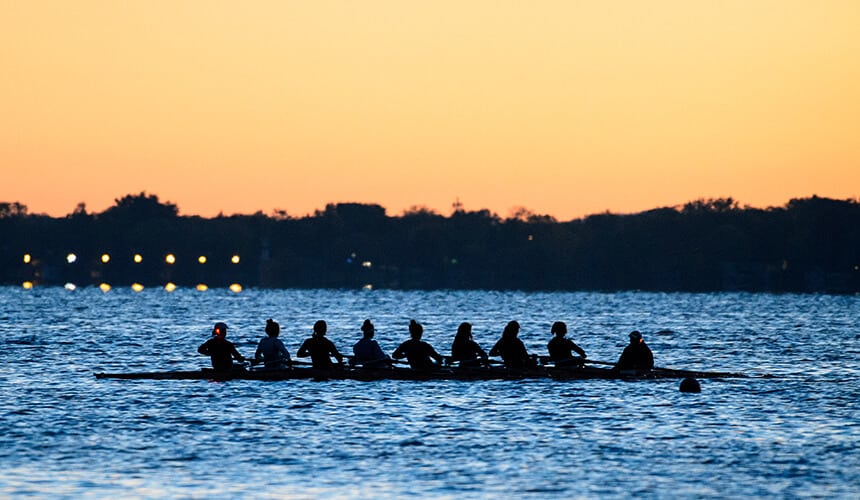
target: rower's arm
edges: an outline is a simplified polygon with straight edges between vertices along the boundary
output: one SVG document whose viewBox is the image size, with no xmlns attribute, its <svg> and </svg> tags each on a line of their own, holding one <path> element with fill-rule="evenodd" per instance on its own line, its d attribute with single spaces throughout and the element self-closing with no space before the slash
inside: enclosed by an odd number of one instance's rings
<svg viewBox="0 0 860 500">
<path fill-rule="evenodd" d="M 482 349 L 477 343 L 474 343 L 475 348 L 479 355 L 482 359 L 487 360 L 488 356 L 487 352 Z"/>
<path fill-rule="evenodd" d="M 501 340 L 494 345 L 489 353 L 490 356 L 497 356 L 501 355 L 501 350 L 500 346 Z"/>
<path fill-rule="evenodd" d="M 245 362 L 245 359 L 237 350 L 234 345 L 231 350 L 231 353 L 235 359 L 241 362 Z"/>
<path fill-rule="evenodd" d="M 334 346 L 332 344 L 332 353 L 334 357 L 338 360 L 338 362 L 342 364 L 344 358 Z"/>
<path fill-rule="evenodd" d="M 432 358 L 437 361 L 438 364 L 443 364 L 444 360 L 444 359 L 439 353 L 435 351 L 435 349 L 431 346 L 429 349 L 429 353 Z"/>
<path fill-rule="evenodd" d="M 278 346 L 283 358 L 287 361 L 291 361 L 291 359 L 290 355 L 288 351 L 282 342 Z"/>
</svg>

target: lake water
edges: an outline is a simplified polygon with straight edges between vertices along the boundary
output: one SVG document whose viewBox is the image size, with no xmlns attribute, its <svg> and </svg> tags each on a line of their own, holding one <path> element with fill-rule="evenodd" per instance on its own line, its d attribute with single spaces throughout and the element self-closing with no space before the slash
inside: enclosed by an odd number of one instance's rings
<svg viewBox="0 0 860 500">
<path fill-rule="evenodd" d="M 860 489 L 860 296 L 719 294 L 329 291 L 247 290 L 243 292 L 148 289 L 136 294 L 130 290 L 0 288 L 0 497 L 369 498 L 478 498 L 485 497 L 566 498 L 770 497 L 859 498 Z M 755 378 L 702 381 L 701 394 L 679 393 L 677 380 L 638 381 L 498 381 L 476 382 L 338 381 L 232 382 L 95 380 L 93 372 L 197 369 L 209 361 L 195 352 L 218 320 L 229 324 L 228 336 L 244 355 L 252 355 L 269 316 L 282 323 L 282 338 L 293 356 L 316 319 L 327 319 L 330 338 L 348 354 L 365 317 L 377 324 L 377 340 L 388 353 L 406 338 L 411 317 L 425 324 L 425 339 L 446 355 L 458 323 L 472 321 L 476 340 L 488 350 L 511 318 L 522 324 L 520 336 L 532 352 L 544 354 L 552 321 L 567 321 L 571 337 L 595 360 L 615 361 L 633 328 L 642 331 L 660 367 L 746 372 Z"/>
</svg>

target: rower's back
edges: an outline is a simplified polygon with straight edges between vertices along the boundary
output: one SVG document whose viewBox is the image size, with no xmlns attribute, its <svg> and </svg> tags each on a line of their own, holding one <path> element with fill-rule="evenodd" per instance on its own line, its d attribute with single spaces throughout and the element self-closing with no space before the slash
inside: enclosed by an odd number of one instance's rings
<svg viewBox="0 0 860 500">
<path fill-rule="evenodd" d="M 324 320 L 320 320 L 315 323 L 313 333 L 311 337 L 305 340 L 297 353 L 298 357 L 311 357 L 312 364 L 315 369 L 330 370 L 335 366 L 330 357 L 336 358 L 340 364 L 344 358 L 339 352 L 335 346 L 325 335 L 327 331 L 327 325 Z"/>
</svg>

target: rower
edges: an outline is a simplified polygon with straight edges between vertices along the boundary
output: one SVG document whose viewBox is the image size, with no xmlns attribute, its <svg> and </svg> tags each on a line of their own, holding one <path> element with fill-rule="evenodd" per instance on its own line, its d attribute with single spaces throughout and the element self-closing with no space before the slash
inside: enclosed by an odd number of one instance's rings
<svg viewBox="0 0 860 500">
<path fill-rule="evenodd" d="M 467 322 L 462 322 L 459 326 L 452 344 L 451 351 L 451 361 L 459 362 L 461 366 L 477 366 L 480 364 L 488 364 L 488 354 L 473 340 L 472 331 L 472 325 Z"/>
<path fill-rule="evenodd" d="M 325 337 L 327 330 L 327 325 L 325 321 L 319 320 L 314 324 L 312 336 L 305 340 L 296 355 L 300 357 L 311 357 L 312 364 L 315 369 L 328 370 L 332 369 L 334 365 L 331 360 L 331 356 L 335 357 L 339 364 L 343 365 L 343 357 L 332 342 Z"/>
<path fill-rule="evenodd" d="M 278 337 L 280 332 L 280 328 L 279 324 L 271 319 L 267 319 L 265 330 L 267 336 L 262 338 L 259 343 L 255 355 L 255 361 L 264 363 L 266 369 L 284 369 L 289 367 L 291 363 L 290 355 L 283 343 Z"/>
<path fill-rule="evenodd" d="M 505 327 L 501 337 L 490 351 L 489 356 L 501 356 L 506 366 L 511 369 L 517 369 L 532 368 L 536 367 L 535 357 L 528 353 L 522 341 L 517 337 L 520 327 L 518 321 L 510 321 Z"/>
<path fill-rule="evenodd" d="M 551 326 L 551 333 L 556 334 L 549 342 L 547 346 L 550 359 L 557 366 L 581 366 L 587 355 L 585 351 L 570 339 L 566 337 L 567 331 L 566 322 L 558 321 Z M 572 353 L 575 352 L 583 359 L 575 358 Z"/>
<path fill-rule="evenodd" d="M 629 334 L 630 343 L 623 351 L 613 370 L 617 371 L 624 370 L 629 370 L 646 371 L 654 368 L 654 362 L 653 355 L 649 347 L 645 343 L 639 331 L 634 331 Z"/>
<path fill-rule="evenodd" d="M 214 326 L 211 338 L 198 347 L 198 353 L 210 356 L 212 366 L 216 371 L 223 372 L 229 372 L 233 367 L 233 359 L 243 363 L 246 359 L 237 351 L 233 343 L 226 340 L 227 326 L 224 322 L 217 322 Z"/>
<path fill-rule="evenodd" d="M 394 351 L 393 356 L 396 359 L 406 358 L 412 369 L 420 371 L 430 371 L 442 363 L 443 359 L 430 344 L 421 340 L 423 333 L 423 326 L 418 323 L 413 319 L 409 325 L 410 339 L 404 342 Z"/>
<path fill-rule="evenodd" d="M 391 365 L 391 359 L 382 350 L 376 340 L 372 340 L 376 329 L 370 320 L 366 319 L 362 324 L 361 329 L 363 336 L 353 347 L 354 356 L 351 361 L 357 365 L 372 368 L 386 367 Z"/>
</svg>

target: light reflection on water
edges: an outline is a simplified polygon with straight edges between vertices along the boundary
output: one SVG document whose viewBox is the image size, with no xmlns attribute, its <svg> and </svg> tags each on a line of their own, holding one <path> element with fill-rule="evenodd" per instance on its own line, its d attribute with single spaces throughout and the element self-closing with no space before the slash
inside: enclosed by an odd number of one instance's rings
<svg viewBox="0 0 860 500">
<path fill-rule="evenodd" d="M 860 492 L 860 381 L 860 332 L 854 325 L 860 311 L 858 297 L 731 294 L 542 294 L 479 292 L 226 291 L 113 291 L 0 288 L 0 414 L 5 427 L 0 440 L 0 496 L 104 497 L 131 496 L 297 498 L 384 497 L 628 497 L 856 497 Z M 508 319 L 518 319 L 529 350 L 544 353 L 552 321 L 567 320 L 572 337 L 595 359 L 615 360 L 631 329 L 643 330 L 660 366 L 776 375 L 772 378 L 704 380 L 702 394 L 681 394 L 675 381 L 624 382 L 612 381 L 361 382 L 347 381 L 235 382 L 94 380 L 93 371 L 194 369 L 208 362 L 195 351 L 217 320 L 230 324 L 229 336 L 244 354 L 251 355 L 268 316 L 282 323 L 282 339 L 293 354 L 316 319 L 327 319 L 330 337 L 347 353 L 367 316 L 378 326 L 377 339 L 388 353 L 407 336 L 406 325 L 411 317 L 425 323 L 425 338 L 445 354 L 459 322 L 472 321 L 477 342 L 490 348 Z"/>
</svg>

